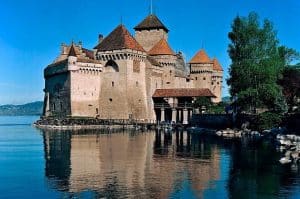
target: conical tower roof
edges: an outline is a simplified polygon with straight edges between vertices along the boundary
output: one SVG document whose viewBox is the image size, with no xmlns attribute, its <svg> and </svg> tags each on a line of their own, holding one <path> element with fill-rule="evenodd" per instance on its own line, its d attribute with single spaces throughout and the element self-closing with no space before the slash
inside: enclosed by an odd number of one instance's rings
<svg viewBox="0 0 300 199">
<path fill-rule="evenodd" d="M 98 50 L 99 51 L 109 51 L 113 50 L 130 49 L 145 52 L 145 51 L 142 47 L 131 35 L 124 25 L 120 25 L 112 31 L 108 36 L 104 38 L 105 39 L 94 48 Z"/>
<path fill-rule="evenodd" d="M 174 51 L 171 48 L 165 39 L 161 39 L 158 43 L 154 45 L 150 51 L 148 51 L 148 54 L 151 55 L 175 55 Z"/>
<path fill-rule="evenodd" d="M 189 63 L 211 63 L 211 61 L 207 54 L 206 54 L 205 50 L 201 49 L 198 53 L 197 51 L 197 54 L 191 59 Z"/>
<path fill-rule="evenodd" d="M 167 32 L 169 31 L 164 24 L 160 21 L 156 15 L 152 14 L 149 15 L 140 23 L 133 29 L 138 30 L 144 30 L 159 29 L 163 29 Z"/>
<path fill-rule="evenodd" d="M 215 57 L 213 60 L 213 70 L 219 71 L 223 71 L 223 70 L 219 62 Z"/>
<path fill-rule="evenodd" d="M 76 56 L 80 54 L 74 45 L 72 41 L 72 43 L 68 54 L 68 56 L 71 56 L 78 57 Z"/>
</svg>

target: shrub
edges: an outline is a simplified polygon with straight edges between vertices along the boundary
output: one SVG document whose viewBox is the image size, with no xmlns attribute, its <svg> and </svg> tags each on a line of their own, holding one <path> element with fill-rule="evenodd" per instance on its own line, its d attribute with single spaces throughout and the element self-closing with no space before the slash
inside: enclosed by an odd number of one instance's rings
<svg viewBox="0 0 300 199">
<path fill-rule="evenodd" d="M 281 124 L 282 120 L 282 115 L 278 113 L 270 112 L 264 112 L 260 114 L 256 117 L 256 118 L 253 124 L 253 127 L 251 128 L 261 131 L 267 129 L 274 128 L 272 127 L 277 127 Z"/>
</svg>

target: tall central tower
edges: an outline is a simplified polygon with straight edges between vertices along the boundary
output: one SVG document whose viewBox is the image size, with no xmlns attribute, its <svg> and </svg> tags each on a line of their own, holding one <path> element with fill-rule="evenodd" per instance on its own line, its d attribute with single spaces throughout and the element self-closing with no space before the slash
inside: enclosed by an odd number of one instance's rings
<svg viewBox="0 0 300 199">
<path fill-rule="evenodd" d="M 169 31 L 164 24 L 160 21 L 156 15 L 152 14 L 148 16 L 140 23 L 134 28 L 135 30 L 135 38 L 142 46 L 147 52 L 156 44 L 161 40 L 164 39 L 167 41 L 168 37 L 168 33 Z"/>
</svg>

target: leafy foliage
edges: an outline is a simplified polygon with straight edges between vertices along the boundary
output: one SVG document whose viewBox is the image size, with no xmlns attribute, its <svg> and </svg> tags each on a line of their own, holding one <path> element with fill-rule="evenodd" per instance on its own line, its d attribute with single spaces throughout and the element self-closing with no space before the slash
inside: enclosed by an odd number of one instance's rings
<svg viewBox="0 0 300 199">
<path fill-rule="evenodd" d="M 211 106 L 212 104 L 211 100 L 209 98 L 205 97 L 197 97 L 193 104 L 194 107 L 197 108 L 202 108 L 200 107 L 205 106 L 207 108 Z"/>
<path fill-rule="evenodd" d="M 299 98 L 300 96 L 300 68 L 294 67 L 288 66 L 290 67 L 286 67 L 283 72 L 283 77 L 278 81 L 279 83 L 283 88 L 283 93 L 285 97 L 290 109 L 297 104 L 297 98 Z"/>
<path fill-rule="evenodd" d="M 241 17 L 237 16 L 234 20 L 232 26 L 232 31 L 227 35 L 231 41 L 228 49 L 229 55 L 232 61 L 230 68 L 230 77 L 227 81 L 230 87 L 230 92 L 232 96 L 238 96 L 238 103 L 241 108 L 245 110 L 253 109 L 254 111 L 256 107 L 261 107 L 274 108 L 276 100 L 284 103 L 284 100 L 278 100 L 281 96 L 281 88 L 277 85 L 277 81 L 281 76 L 285 63 L 285 59 L 283 58 L 287 49 L 282 47 L 281 52 L 282 54 L 279 53 L 278 42 L 272 23 L 268 20 L 264 20 L 263 25 L 260 24 L 258 15 L 255 13 L 251 13 L 246 17 Z"/>
<path fill-rule="evenodd" d="M 255 120 L 252 128 L 261 131 L 267 129 L 274 128 L 272 127 L 277 127 L 282 121 L 282 115 L 278 113 L 270 112 L 265 112 L 260 114 L 259 114 Z"/>
</svg>

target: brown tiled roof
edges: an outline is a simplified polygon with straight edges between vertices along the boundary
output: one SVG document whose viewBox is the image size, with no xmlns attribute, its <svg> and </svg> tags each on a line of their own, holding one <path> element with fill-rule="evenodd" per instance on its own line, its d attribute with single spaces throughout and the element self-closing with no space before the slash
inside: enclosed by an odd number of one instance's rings
<svg viewBox="0 0 300 199">
<path fill-rule="evenodd" d="M 112 31 L 108 36 L 104 38 L 105 39 L 94 48 L 98 50 L 99 51 L 109 51 L 113 50 L 130 49 L 145 52 L 145 51 L 142 47 L 131 35 L 124 25 L 120 25 Z"/>
<path fill-rule="evenodd" d="M 144 30 L 159 29 L 163 29 L 167 32 L 169 31 L 164 24 L 160 21 L 156 15 L 151 14 L 148 16 L 140 23 L 135 27 L 133 28 L 136 30 Z"/>
<path fill-rule="evenodd" d="M 163 97 L 215 97 L 215 96 L 209 89 L 205 88 L 178 88 L 176 89 L 156 89 L 152 97 L 154 98 Z"/>
<path fill-rule="evenodd" d="M 202 48 L 198 53 L 197 51 L 197 54 L 191 59 L 189 63 L 211 63 L 211 61 L 207 54 L 206 53 Z"/>
<path fill-rule="evenodd" d="M 82 48 L 82 50 L 86 55 L 87 57 L 91 59 L 95 59 L 94 54 L 95 53 L 91 50 L 84 48 Z"/>
<path fill-rule="evenodd" d="M 101 62 L 95 59 L 81 58 L 77 58 L 78 63 L 79 62 L 86 63 L 90 63 L 101 64 Z"/>
<path fill-rule="evenodd" d="M 214 58 L 213 61 L 213 70 L 219 71 L 223 71 L 223 70 L 220 64 L 216 58 Z"/>
<path fill-rule="evenodd" d="M 148 51 L 148 54 L 151 55 L 175 55 L 175 54 L 165 39 L 161 39 L 160 41 L 153 46 L 151 50 Z"/>
</svg>

